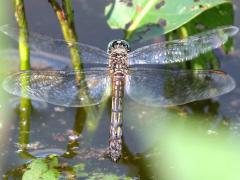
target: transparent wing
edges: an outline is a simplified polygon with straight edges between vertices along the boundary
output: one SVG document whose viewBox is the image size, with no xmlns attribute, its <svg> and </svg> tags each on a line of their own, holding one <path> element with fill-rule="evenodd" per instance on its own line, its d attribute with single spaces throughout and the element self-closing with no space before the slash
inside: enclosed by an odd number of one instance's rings
<svg viewBox="0 0 240 180">
<path fill-rule="evenodd" d="M 92 64 L 108 64 L 108 57 L 106 52 L 98 48 L 88 45 L 79 43 L 73 44 L 67 42 L 63 40 L 57 40 L 50 37 L 45 36 L 35 33 L 31 33 L 30 31 L 29 36 L 29 45 L 32 50 L 46 52 L 63 56 L 64 57 L 70 57 L 69 50 L 69 46 L 75 46 L 80 50 L 83 63 Z M 0 31 L 16 41 L 19 41 L 18 37 L 18 29 L 12 27 L 8 25 L 2 25 L 4 26 L 0 26 Z"/>
<path fill-rule="evenodd" d="M 98 104 L 102 101 L 106 99 L 110 94 L 110 83 L 109 78 L 107 72 L 101 69 L 87 69 L 84 73 L 77 71 L 68 71 L 70 72 L 62 71 L 25 71 L 16 73 L 9 76 L 4 80 L 4 89 L 8 92 L 15 95 L 19 96 L 28 97 L 32 99 L 37 100 L 44 101 L 52 104 L 70 107 L 77 107 L 88 106 Z"/>
<path fill-rule="evenodd" d="M 175 70 L 153 69 L 150 68 L 146 69 L 142 69 L 136 68 L 131 70 L 131 71 L 127 78 L 126 85 L 126 91 L 129 97 L 139 103 L 150 106 L 170 106 L 179 105 L 194 101 L 199 100 L 215 97 L 226 93 L 231 91 L 235 87 L 235 83 L 233 79 L 228 75 L 222 71 L 208 70 L 181 70 L 177 71 Z"/>
<path fill-rule="evenodd" d="M 165 64 L 178 62 L 187 61 L 192 59 L 196 57 L 205 52 L 218 47 L 225 43 L 228 39 L 230 37 L 234 35 L 238 32 L 238 28 L 234 26 L 225 26 L 198 34 L 194 36 L 190 36 L 189 38 L 181 40 L 177 40 L 160 43 L 145 46 L 136 50 L 129 54 L 129 65 L 140 64 Z"/>
</svg>

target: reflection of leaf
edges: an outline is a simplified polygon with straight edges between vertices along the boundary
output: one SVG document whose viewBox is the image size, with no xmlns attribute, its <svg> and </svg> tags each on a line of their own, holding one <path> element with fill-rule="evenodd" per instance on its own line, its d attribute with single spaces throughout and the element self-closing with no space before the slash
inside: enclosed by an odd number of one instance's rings
<svg viewBox="0 0 240 180">
<path fill-rule="evenodd" d="M 61 175 L 60 174 L 55 167 L 58 165 L 58 160 L 56 156 L 49 158 L 42 159 L 44 158 L 42 158 L 33 160 L 28 166 L 27 168 L 28 170 L 24 173 L 23 178 L 23 180 L 30 180 L 35 179 L 35 180 L 39 179 L 46 180 L 52 179 L 50 180 L 59 179 L 57 178 Z"/>
<path fill-rule="evenodd" d="M 105 8 L 105 13 L 108 18 L 108 23 L 112 29 L 126 29 L 126 38 L 129 39 L 136 30 L 140 31 L 140 29 L 149 24 L 152 24 L 159 28 L 160 33 L 166 33 L 171 31 L 179 27 L 192 19 L 204 11 L 208 9 L 226 2 L 232 2 L 229 0 L 183 0 L 179 1 L 173 0 L 131 0 L 117 0 L 112 3 Z"/>
</svg>

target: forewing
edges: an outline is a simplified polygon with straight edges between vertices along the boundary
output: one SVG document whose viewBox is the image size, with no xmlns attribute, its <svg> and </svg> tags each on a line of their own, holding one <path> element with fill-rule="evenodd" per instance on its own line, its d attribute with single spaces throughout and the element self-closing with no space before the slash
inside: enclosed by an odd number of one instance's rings
<svg viewBox="0 0 240 180">
<path fill-rule="evenodd" d="M 80 43 L 75 43 L 67 42 L 63 40 L 59 40 L 55 39 L 35 33 L 30 32 L 29 35 L 29 45 L 32 50 L 37 51 L 47 52 L 53 54 L 57 54 L 57 55 L 65 57 L 70 58 L 69 48 L 72 47 L 76 47 L 79 51 L 81 55 L 81 57 L 82 63 L 89 64 L 108 64 L 108 57 L 106 52 L 98 48 L 88 45 Z M 4 26 L 0 26 L 0 31 L 4 33 L 4 34 L 17 41 L 19 41 L 18 31 L 19 30 L 8 25 L 2 25 Z"/>
<path fill-rule="evenodd" d="M 87 70 L 83 73 L 78 71 L 68 71 L 70 72 L 62 71 L 24 71 L 13 74 L 7 77 L 4 81 L 4 89 L 8 92 L 15 95 L 19 96 L 28 97 L 32 99 L 37 100 L 44 101 L 52 104 L 70 107 L 77 107 L 88 106 L 98 104 L 102 101 L 106 99 L 110 94 L 110 83 L 109 78 L 106 71 L 102 70 Z"/>
<path fill-rule="evenodd" d="M 222 71 L 208 70 L 181 70 L 177 71 L 175 70 L 153 69 L 149 68 L 147 69 L 136 69 L 131 70 L 127 78 L 126 87 L 126 91 L 128 95 L 132 99 L 138 103 L 150 106 L 170 106 L 179 105 L 194 101 L 215 97 L 229 92 L 235 87 L 235 83 L 233 79 L 228 75 Z"/>
<path fill-rule="evenodd" d="M 216 48 L 220 46 L 226 42 L 228 38 L 234 35 L 238 32 L 238 28 L 234 26 L 224 26 L 226 27 L 221 27 L 192 36 L 186 39 L 180 40 L 169 41 L 161 43 L 158 43 L 143 47 L 136 50 L 129 54 L 129 65 L 142 64 L 167 64 L 171 63 L 187 61 L 193 59 L 201 54 Z"/>
</svg>

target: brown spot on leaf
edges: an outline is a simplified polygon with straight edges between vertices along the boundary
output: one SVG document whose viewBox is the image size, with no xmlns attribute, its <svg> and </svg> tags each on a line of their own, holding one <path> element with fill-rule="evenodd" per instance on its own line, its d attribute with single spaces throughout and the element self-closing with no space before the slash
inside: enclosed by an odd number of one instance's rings
<svg viewBox="0 0 240 180">
<path fill-rule="evenodd" d="M 137 30 L 134 36 L 134 39 L 131 40 L 131 42 L 137 42 L 141 41 L 143 42 L 147 40 L 149 40 L 150 37 L 152 37 L 150 38 L 154 38 L 154 36 L 151 36 L 151 30 L 157 29 L 159 32 L 163 32 L 163 28 L 162 27 L 161 28 L 159 24 L 155 23 L 151 23 L 144 25 L 144 26 Z M 150 36 L 149 38 L 149 34 Z"/>
<path fill-rule="evenodd" d="M 125 3 L 128 7 L 132 7 L 133 5 L 133 4 L 132 0 L 120 0 L 120 2 Z"/>
<path fill-rule="evenodd" d="M 128 29 L 132 23 L 132 21 L 131 21 L 125 25 L 125 29 Z"/>
<path fill-rule="evenodd" d="M 131 3 L 130 1 L 127 5 L 128 7 L 132 7 L 133 5 L 132 1 Z"/>
<path fill-rule="evenodd" d="M 137 6 L 136 9 L 137 12 L 140 13 L 142 12 L 142 7 L 141 6 Z"/>
<path fill-rule="evenodd" d="M 167 25 L 167 23 L 165 19 L 159 19 L 158 23 L 160 27 L 163 27 Z"/>
<path fill-rule="evenodd" d="M 194 2 L 200 2 L 200 0 L 194 0 Z"/>
<path fill-rule="evenodd" d="M 162 0 L 158 3 L 157 3 L 155 7 L 157 10 L 161 8 L 165 3 L 165 2 L 166 1 Z"/>
<path fill-rule="evenodd" d="M 203 10 L 207 9 L 207 7 L 203 5 L 201 5 L 200 3 L 199 8 Z"/>
</svg>

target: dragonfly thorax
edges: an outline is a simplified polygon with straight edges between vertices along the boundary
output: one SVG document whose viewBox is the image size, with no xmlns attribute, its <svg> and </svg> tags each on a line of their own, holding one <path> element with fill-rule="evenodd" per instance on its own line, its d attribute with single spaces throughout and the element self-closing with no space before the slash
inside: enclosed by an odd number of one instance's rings
<svg viewBox="0 0 240 180">
<path fill-rule="evenodd" d="M 129 45 L 126 41 L 122 40 L 115 40 L 110 42 L 108 47 L 109 59 L 109 70 L 111 74 L 117 73 L 121 73 L 123 74 L 127 73 L 128 69 L 128 59 L 127 57 L 129 50 L 130 52 Z"/>
</svg>

